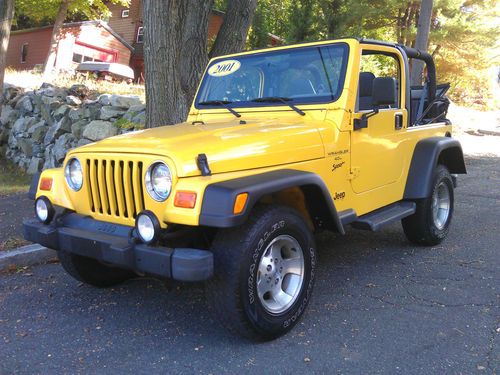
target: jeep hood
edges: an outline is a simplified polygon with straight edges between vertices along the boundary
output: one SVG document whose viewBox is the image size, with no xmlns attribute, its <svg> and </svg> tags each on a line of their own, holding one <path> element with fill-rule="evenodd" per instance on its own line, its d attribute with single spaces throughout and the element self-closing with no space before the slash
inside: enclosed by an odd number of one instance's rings
<svg viewBox="0 0 500 375">
<path fill-rule="evenodd" d="M 174 162 L 178 177 L 196 176 L 201 174 L 196 164 L 196 157 L 202 153 L 206 154 L 210 168 L 213 174 L 279 165 L 320 158 L 324 157 L 324 149 L 318 129 L 310 124 L 306 125 L 300 122 L 283 125 L 277 124 L 276 120 L 254 121 L 242 124 L 236 121 L 202 124 L 181 123 L 177 125 L 167 126 L 133 132 L 110 138 L 84 146 L 72 152 L 72 154 L 83 152 L 101 153 L 106 152 L 118 153 L 149 154 L 169 157 Z"/>
</svg>

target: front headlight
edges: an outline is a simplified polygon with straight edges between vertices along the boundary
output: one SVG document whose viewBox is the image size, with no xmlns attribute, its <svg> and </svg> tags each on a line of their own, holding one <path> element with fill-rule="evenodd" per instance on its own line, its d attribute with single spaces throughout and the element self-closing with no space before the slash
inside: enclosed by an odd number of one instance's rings
<svg viewBox="0 0 500 375">
<path fill-rule="evenodd" d="M 77 158 L 71 158 L 67 163 L 65 169 L 65 178 L 70 188 L 75 191 L 79 191 L 83 184 L 83 172 L 81 164 Z"/>
<path fill-rule="evenodd" d="M 148 169 L 145 176 L 145 182 L 146 188 L 150 196 L 157 201 L 165 201 L 169 196 L 171 192 L 172 188 L 172 176 L 169 167 L 163 162 L 154 162 Z"/>
</svg>

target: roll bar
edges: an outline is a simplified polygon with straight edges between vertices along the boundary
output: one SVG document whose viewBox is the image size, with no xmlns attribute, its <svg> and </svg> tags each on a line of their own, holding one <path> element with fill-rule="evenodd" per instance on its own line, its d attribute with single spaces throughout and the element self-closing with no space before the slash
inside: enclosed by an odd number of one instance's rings
<svg viewBox="0 0 500 375">
<path fill-rule="evenodd" d="M 433 58 L 430 54 L 411 47 L 401 46 L 401 47 L 406 53 L 408 58 L 411 58 L 421 60 L 425 62 L 427 68 L 428 86 L 428 104 L 432 103 L 435 99 L 436 94 L 437 80 L 435 64 Z"/>
</svg>

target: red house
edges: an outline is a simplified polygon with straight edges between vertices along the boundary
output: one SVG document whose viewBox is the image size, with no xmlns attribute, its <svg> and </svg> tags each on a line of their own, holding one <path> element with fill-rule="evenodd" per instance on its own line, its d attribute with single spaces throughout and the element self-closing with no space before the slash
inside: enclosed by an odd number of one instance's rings
<svg viewBox="0 0 500 375">
<path fill-rule="evenodd" d="M 111 29 L 106 22 L 98 21 L 86 21 L 82 22 L 64 24 L 58 37 L 58 46 L 55 64 L 55 68 L 60 70 L 73 69 L 79 62 L 90 61 L 114 62 L 128 65 L 132 53 L 134 49 L 126 40 Z M 19 70 L 25 70 L 32 69 L 37 65 L 44 63 L 48 53 L 53 26 L 14 31 L 11 34 L 7 54 L 6 65 Z"/>
</svg>

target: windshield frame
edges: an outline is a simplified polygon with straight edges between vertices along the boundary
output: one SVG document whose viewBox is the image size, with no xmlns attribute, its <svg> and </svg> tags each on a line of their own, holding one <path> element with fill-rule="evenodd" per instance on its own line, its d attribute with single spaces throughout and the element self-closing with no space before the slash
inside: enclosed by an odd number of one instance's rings
<svg viewBox="0 0 500 375">
<path fill-rule="evenodd" d="M 204 87 L 207 83 L 208 69 L 218 62 L 230 59 L 237 59 L 241 57 L 260 55 L 268 55 L 277 54 L 289 50 L 308 49 L 323 48 L 333 46 L 339 46 L 344 48 L 343 63 L 341 69 L 339 78 L 338 89 L 335 96 L 322 97 L 317 100 L 310 100 L 304 101 L 299 98 L 293 98 L 288 102 L 297 105 L 307 105 L 330 104 L 336 102 L 342 95 L 344 89 L 347 69 L 349 64 L 350 50 L 349 44 L 345 42 L 333 42 L 331 43 L 323 43 L 314 45 L 292 46 L 288 48 L 284 48 L 269 50 L 257 51 L 254 53 L 247 53 L 239 55 L 234 55 L 222 56 L 211 60 L 207 66 L 198 90 L 194 99 L 193 105 L 195 109 L 202 111 L 208 109 L 221 109 L 221 107 L 216 105 L 199 105 L 198 103 L 204 101 L 200 98 Z M 267 102 L 235 101 L 228 105 L 232 108 L 246 108 L 272 107 L 281 106 L 288 107 L 288 104 L 276 102 Z"/>
</svg>

